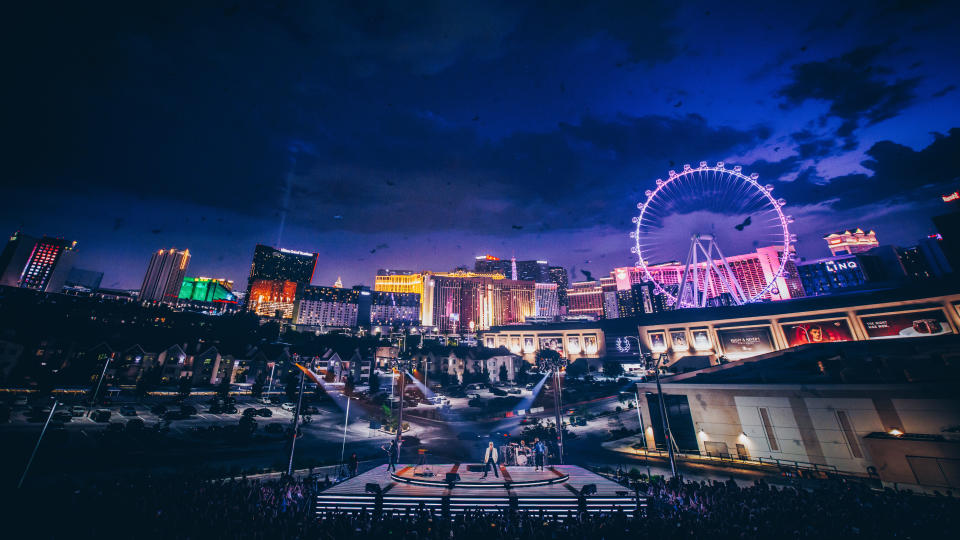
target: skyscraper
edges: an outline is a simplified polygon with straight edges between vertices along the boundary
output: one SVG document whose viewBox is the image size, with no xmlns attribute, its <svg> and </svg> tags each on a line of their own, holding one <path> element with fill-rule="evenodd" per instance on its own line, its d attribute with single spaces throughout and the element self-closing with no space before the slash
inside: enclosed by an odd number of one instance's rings
<svg viewBox="0 0 960 540">
<path fill-rule="evenodd" d="M 38 240 L 37 238 L 25 234 L 18 231 L 11 235 L 6 246 L 0 255 L 0 285 L 15 287 L 19 286 L 19 281 L 28 260 Z"/>
<path fill-rule="evenodd" d="M 76 242 L 45 236 L 36 242 L 20 277 L 18 285 L 23 288 L 27 288 L 47 292 L 61 292 L 68 276 L 75 254 Z"/>
<path fill-rule="evenodd" d="M 261 316 L 274 316 L 278 314 L 283 318 L 292 318 L 294 314 L 294 305 L 298 291 L 311 284 L 318 258 L 318 254 L 257 244 L 254 252 L 245 300 L 247 309 Z"/>
<path fill-rule="evenodd" d="M 567 295 L 569 303 L 567 313 L 571 315 L 587 315 L 602 318 L 604 315 L 604 302 L 603 287 L 599 281 L 573 282 L 567 291 Z"/>
<path fill-rule="evenodd" d="M 561 308 L 568 306 L 567 290 L 569 286 L 568 276 L 566 268 L 558 266 L 552 266 L 548 268 L 548 281 L 557 284 L 558 304 Z"/>
<path fill-rule="evenodd" d="M 153 254 L 140 289 L 139 298 L 141 302 L 172 302 L 178 299 L 191 255 L 188 250 L 178 251 L 175 247 L 167 250 L 161 249 Z"/>
<path fill-rule="evenodd" d="M 828 234 L 823 237 L 826 242 L 830 251 L 832 256 L 860 253 L 867 251 L 880 245 L 874 231 L 864 232 L 861 228 L 857 228 L 852 231 L 848 230 L 840 231 Z"/>
<path fill-rule="evenodd" d="M 556 283 L 535 283 L 535 315 L 539 318 L 552 318 L 559 315 L 558 291 Z"/>
</svg>

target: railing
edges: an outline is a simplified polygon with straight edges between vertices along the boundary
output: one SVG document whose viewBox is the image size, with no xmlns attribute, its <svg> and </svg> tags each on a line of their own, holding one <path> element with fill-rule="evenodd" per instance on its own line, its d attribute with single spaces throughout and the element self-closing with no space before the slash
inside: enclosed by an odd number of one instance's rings
<svg viewBox="0 0 960 540">
<path fill-rule="evenodd" d="M 701 461 L 750 465 L 760 465 L 776 467 L 782 470 L 801 470 L 835 474 L 840 472 L 834 465 L 820 464 L 800 461 L 759 457 L 752 457 L 744 458 L 727 454 L 712 455 L 686 450 L 675 452 L 675 458 L 690 461 Z M 645 452 L 648 456 L 653 455 L 659 458 L 668 458 L 668 451 L 659 449 L 648 449 L 644 450 L 636 449 L 636 453 Z"/>
</svg>

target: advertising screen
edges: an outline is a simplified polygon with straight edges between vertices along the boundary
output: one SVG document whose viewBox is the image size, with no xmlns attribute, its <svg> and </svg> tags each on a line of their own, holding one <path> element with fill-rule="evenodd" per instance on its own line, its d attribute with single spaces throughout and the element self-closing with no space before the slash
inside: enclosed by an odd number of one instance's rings
<svg viewBox="0 0 960 540">
<path fill-rule="evenodd" d="M 704 328 L 696 328 L 691 330 L 691 334 L 694 348 L 699 351 L 708 350 L 712 347 L 708 329 Z"/>
<path fill-rule="evenodd" d="M 861 320 L 870 339 L 884 339 L 932 336 L 952 333 L 944 312 L 940 308 L 916 312 L 861 317 Z"/>
<path fill-rule="evenodd" d="M 558 337 L 551 337 L 547 338 L 540 338 L 540 349 L 550 349 L 558 352 L 562 357 L 564 354 L 564 348 L 562 338 Z"/>
<path fill-rule="evenodd" d="M 687 340 L 686 331 L 671 331 L 670 334 L 671 338 L 672 348 L 677 351 L 684 351 L 689 349 L 689 345 Z"/>
<path fill-rule="evenodd" d="M 641 354 L 640 339 L 636 334 L 632 335 L 618 335 L 607 332 L 605 335 L 606 356 L 619 357 L 634 357 Z"/>
<path fill-rule="evenodd" d="M 849 325 L 845 319 L 835 319 L 813 322 L 791 323 L 782 325 L 783 330 L 790 347 L 811 343 L 822 343 L 848 341 L 854 340 Z"/>
<path fill-rule="evenodd" d="M 655 352 L 662 352 L 667 350 L 666 336 L 664 331 L 659 330 L 657 331 L 649 331 L 648 334 L 650 341 L 651 350 Z"/>
<path fill-rule="evenodd" d="M 769 328 L 765 327 L 757 328 L 717 330 L 717 335 L 724 355 L 731 359 L 740 359 L 770 352 L 774 350 L 771 334 Z"/>
</svg>

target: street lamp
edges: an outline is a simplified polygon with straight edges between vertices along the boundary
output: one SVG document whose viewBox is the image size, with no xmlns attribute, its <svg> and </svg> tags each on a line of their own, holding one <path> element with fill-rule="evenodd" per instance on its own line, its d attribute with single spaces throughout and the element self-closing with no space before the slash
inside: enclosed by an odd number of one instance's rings
<svg viewBox="0 0 960 540">
<path fill-rule="evenodd" d="M 97 396 L 98 396 L 101 385 L 110 362 L 112 359 L 112 355 L 107 357 L 101 374 L 101 376 L 98 380 L 97 386 L 91 401 L 91 409 L 89 414 L 91 414 L 96 405 Z"/>
<path fill-rule="evenodd" d="M 553 374 L 554 398 L 556 426 L 557 432 L 558 452 L 559 464 L 563 465 L 563 442 L 560 387 L 560 373 L 568 364 L 568 360 L 557 353 L 555 354 L 541 354 L 536 358 L 538 369 L 542 372 L 548 372 Z"/>
<path fill-rule="evenodd" d="M 672 473 L 675 478 L 677 474 L 673 446 L 674 444 L 662 390 L 659 373 L 661 364 L 666 359 L 667 354 L 662 352 L 654 359 L 651 353 L 644 354 L 648 367 L 652 361 L 655 374 L 658 398 L 661 414 L 661 423 L 666 445 L 668 450 L 668 455 Z"/>
<path fill-rule="evenodd" d="M 401 358 L 397 357 L 390 360 L 389 364 L 392 369 L 397 371 L 400 375 L 399 392 L 399 398 L 400 402 L 399 406 L 398 423 L 396 436 L 396 440 L 398 459 L 402 440 L 403 409 L 404 403 L 404 396 L 405 378 L 406 372 L 412 367 L 412 360 L 408 358 Z"/>
</svg>

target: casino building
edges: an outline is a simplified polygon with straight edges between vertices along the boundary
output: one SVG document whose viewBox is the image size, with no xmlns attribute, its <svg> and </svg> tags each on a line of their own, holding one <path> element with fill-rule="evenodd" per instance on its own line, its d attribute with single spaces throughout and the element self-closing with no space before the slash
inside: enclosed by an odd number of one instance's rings
<svg viewBox="0 0 960 540">
<path fill-rule="evenodd" d="M 830 296 L 808 297 L 786 301 L 697 309 L 682 309 L 616 319 L 507 326 L 496 326 L 482 333 L 482 343 L 488 347 L 504 346 L 533 363 L 537 350 L 552 348 L 570 360 L 608 358 L 630 363 L 644 353 L 664 353 L 668 369 L 682 359 L 708 365 L 744 359 L 808 343 L 878 340 L 956 334 L 960 329 L 960 287 L 946 278 L 910 284 L 901 288 Z"/>
<path fill-rule="evenodd" d="M 311 283 L 319 254 L 281 248 L 279 249 L 259 244 L 255 248 L 248 283 L 247 293 L 245 297 L 247 309 L 265 317 L 279 317 L 283 319 L 291 319 L 294 315 L 294 305 L 299 290 Z"/>
</svg>

